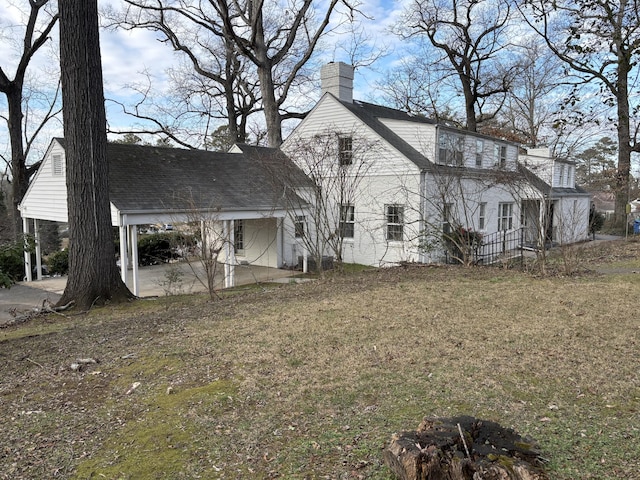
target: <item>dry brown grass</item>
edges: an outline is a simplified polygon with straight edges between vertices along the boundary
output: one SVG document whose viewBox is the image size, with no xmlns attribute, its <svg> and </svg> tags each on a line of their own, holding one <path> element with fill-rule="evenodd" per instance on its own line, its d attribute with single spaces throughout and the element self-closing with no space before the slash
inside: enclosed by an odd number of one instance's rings
<svg viewBox="0 0 640 480">
<path fill-rule="evenodd" d="M 640 452 L 639 295 L 640 276 L 631 273 L 640 252 L 639 243 L 618 243 L 581 252 L 581 275 L 543 278 L 508 270 L 431 267 L 399 268 L 333 277 L 309 284 L 251 289 L 212 303 L 201 297 L 171 297 L 100 310 L 84 317 L 55 317 L 0 331 L 0 403 L 1 407 L 0 478 L 365 478 L 390 479 L 380 452 L 394 431 L 416 428 L 423 416 L 471 415 L 497 421 L 539 441 L 553 479 L 640 479 Z M 100 360 L 77 373 L 67 367 L 81 356 Z M 584 267 L 615 265 L 615 274 L 584 273 Z M 132 394 L 125 394 L 134 381 L 141 384 Z"/>
</svg>

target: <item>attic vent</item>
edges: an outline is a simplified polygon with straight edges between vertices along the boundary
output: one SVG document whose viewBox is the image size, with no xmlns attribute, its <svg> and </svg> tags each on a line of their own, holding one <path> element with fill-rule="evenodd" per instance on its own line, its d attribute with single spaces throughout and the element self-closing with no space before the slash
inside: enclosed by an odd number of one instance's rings
<svg viewBox="0 0 640 480">
<path fill-rule="evenodd" d="M 61 176 L 63 173 L 62 156 L 58 154 L 52 156 L 52 172 L 54 176 Z"/>
</svg>

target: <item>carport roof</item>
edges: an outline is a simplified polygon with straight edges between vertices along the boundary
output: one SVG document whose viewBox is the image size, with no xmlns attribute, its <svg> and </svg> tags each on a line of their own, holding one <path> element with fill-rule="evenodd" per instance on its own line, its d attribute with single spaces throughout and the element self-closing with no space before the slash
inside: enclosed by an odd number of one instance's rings
<svg viewBox="0 0 640 480">
<path fill-rule="evenodd" d="M 126 144 L 108 143 L 107 156 L 109 163 L 109 179 L 110 201 L 120 212 L 170 212 L 195 210 L 202 211 L 236 211 L 282 209 L 288 208 L 283 197 L 286 187 L 308 187 L 309 179 L 278 149 L 238 145 L 239 153 L 228 153 Z M 65 140 L 55 139 L 65 148 Z"/>
</svg>

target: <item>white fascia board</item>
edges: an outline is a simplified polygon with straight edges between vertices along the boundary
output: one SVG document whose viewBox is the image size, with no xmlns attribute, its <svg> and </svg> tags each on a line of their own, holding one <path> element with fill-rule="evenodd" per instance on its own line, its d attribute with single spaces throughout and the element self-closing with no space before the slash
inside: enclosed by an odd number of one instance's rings
<svg viewBox="0 0 640 480">
<path fill-rule="evenodd" d="M 217 211 L 205 212 L 192 212 L 178 211 L 172 212 L 126 211 L 120 212 L 120 217 L 123 225 L 141 225 L 161 223 L 184 223 L 192 221 L 199 216 L 203 219 L 209 219 L 218 221 L 233 220 L 241 220 L 271 218 L 283 218 L 287 216 L 288 212 L 283 209 L 264 209 L 266 210 L 230 211 L 221 212 Z"/>
</svg>

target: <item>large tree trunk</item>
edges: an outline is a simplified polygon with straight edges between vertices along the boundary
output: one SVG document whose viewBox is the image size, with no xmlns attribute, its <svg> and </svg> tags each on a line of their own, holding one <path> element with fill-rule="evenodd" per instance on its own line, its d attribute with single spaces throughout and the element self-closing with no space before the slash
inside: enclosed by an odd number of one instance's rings
<svg viewBox="0 0 640 480">
<path fill-rule="evenodd" d="M 74 301 L 77 307 L 84 310 L 89 309 L 92 305 L 132 298 L 131 294 L 121 279 L 115 261 L 115 251 L 110 216 L 108 178 L 106 123 L 98 27 L 97 0 L 60 0 L 60 44 L 64 130 L 66 142 L 66 172 L 70 242 L 68 281 L 59 305 Z"/>
<path fill-rule="evenodd" d="M 615 201 L 614 220 L 616 228 L 624 229 L 628 228 L 626 208 L 629 198 L 631 155 L 630 124 L 629 113 L 628 82 L 627 80 L 630 68 L 624 58 L 620 58 L 619 62 L 616 93 L 617 93 L 617 108 L 618 126 L 617 130 L 618 138 L 618 157 L 615 189 Z"/>
<path fill-rule="evenodd" d="M 265 40 L 263 9 L 262 2 L 256 2 L 253 6 L 251 13 L 251 17 L 254 24 L 253 31 L 253 45 L 255 53 L 256 64 L 267 131 L 267 135 L 269 147 L 279 148 L 282 143 L 281 118 L 279 110 L 279 106 L 275 96 L 275 89 L 273 79 L 273 62 L 269 55 L 269 49 Z"/>
<path fill-rule="evenodd" d="M 8 108 L 8 127 L 10 139 L 11 155 L 12 195 L 12 209 L 11 213 L 13 233 L 16 240 L 22 231 L 22 225 L 18 208 L 27 189 L 29 183 L 24 152 L 22 122 L 22 83 L 14 81 L 10 88 L 6 93 Z"/>
<path fill-rule="evenodd" d="M 266 66 L 259 66 L 258 71 L 264 112 L 267 129 L 267 134 L 269 147 L 278 148 L 282 143 L 282 120 L 277 101 L 275 96 L 272 70 L 270 64 Z"/>
</svg>

